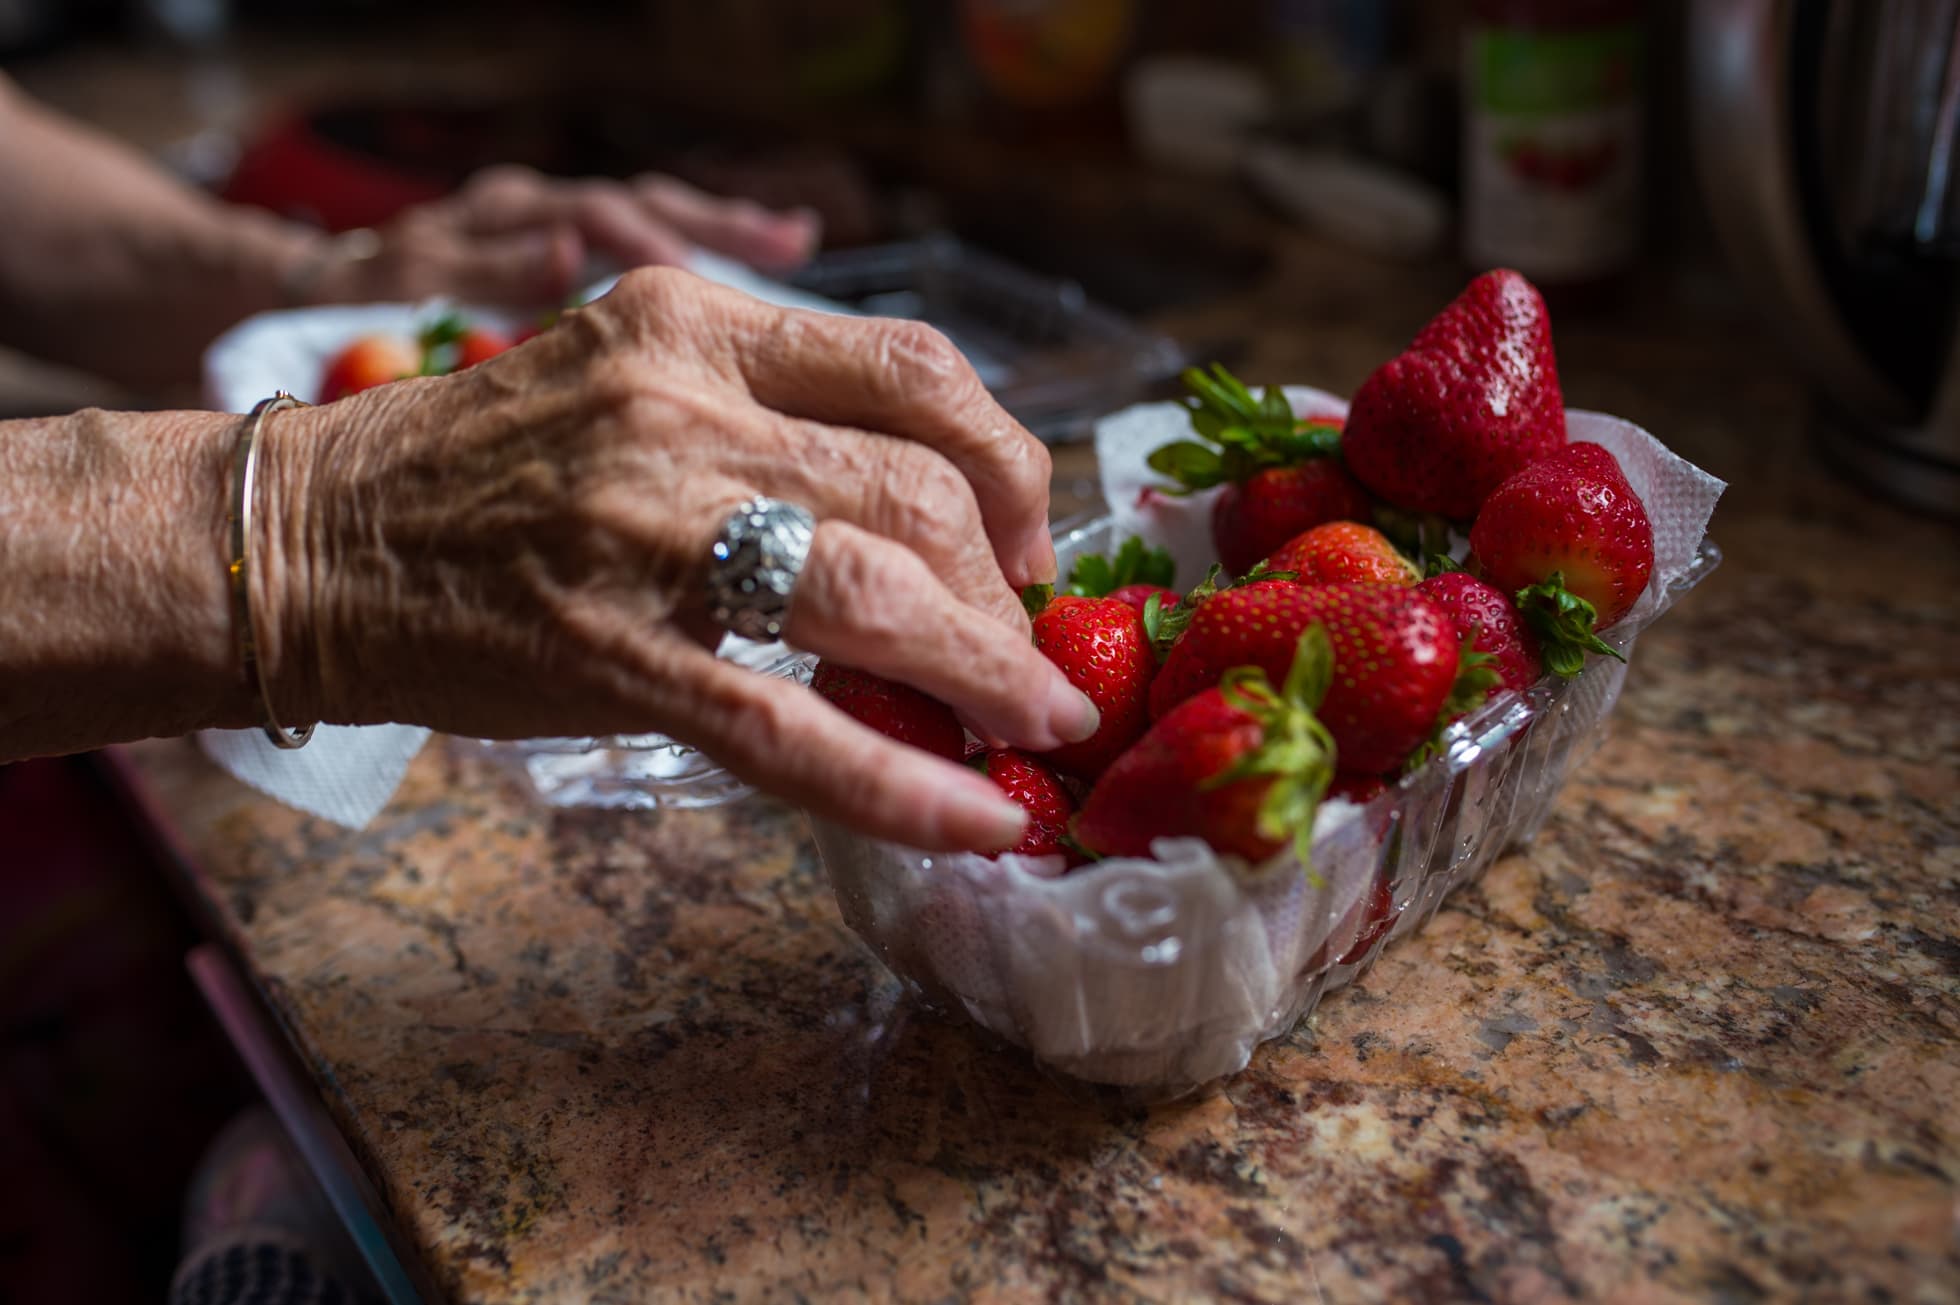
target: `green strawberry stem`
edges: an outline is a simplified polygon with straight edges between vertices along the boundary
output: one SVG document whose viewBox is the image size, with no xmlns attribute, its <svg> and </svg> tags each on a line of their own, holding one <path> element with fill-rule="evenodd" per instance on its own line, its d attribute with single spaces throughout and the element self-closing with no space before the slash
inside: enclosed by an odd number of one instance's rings
<svg viewBox="0 0 1960 1305">
<path fill-rule="evenodd" d="M 1174 580 L 1175 565 L 1167 550 L 1148 546 L 1140 537 L 1133 536 L 1124 541 L 1111 558 L 1100 554 L 1086 554 L 1077 558 L 1071 568 L 1065 593 L 1073 596 L 1100 597 L 1131 584 L 1146 583 L 1169 588 Z"/>
<path fill-rule="evenodd" d="M 1595 630 L 1598 613 L 1591 603 L 1564 588 L 1562 572 L 1553 572 L 1546 580 L 1519 590 L 1515 598 L 1520 613 L 1539 639 L 1542 659 L 1547 669 L 1564 678 L 1574 677 L 1583 669 L 1586 653 L 1595 652 L 1625 661 L 1624 655 L 1599 638 Z"/>
<path fill-rule="evenodd" d="M 1438 575 L 1456 572 L 1463 572 L 1467 569 L 1446 552 L 1430 552 L 1424 567 L 1424 578 L 1432 578 Z"/>
<path fill-rule="evenodd" d="M 418 375 L 445 375 L 454 370 L 459 357 L 458 344 L 469 328 L 460 316 L 454 313 L 445 313 L 433 321 L 418 334 L 417 342 L 421 358 Z"/>
<path fill-rule="evenodd" d="M 1276 694 L 1262 669 L 1245 665 L 1226 672 L 1220 687 L 1227 702 L 1256 719 L 1264 732 L 1260 744 L 1236 758 L 1230 765 L 1203 782 L 1208 789 L 1248 779 L 1267 777 L 1272 782 L 1258 805 L 1257 831 L 1268 840 L 1291 840 L 1304 872 L 1317 888 L 1325 883 L 1310 865 L 1315 817 L 1336 770 L 1336 744 L 1331 734 L 1315 713 L 1332 682 L 1333 651 L 1325 627 L 1317 623 L 1303 633 L 1284 684 Z"/>
<path fill-rule="evenodd" d="M 1160 602 L 1158 615 L 1153 622 L 1147 611 L 1150 603 L 1146 603 L 1145 629 L 1160 660 L 1169 655 L 1170 649 L 1184 633 L 1202 602 L 1216 594 L 1221 587 L 1217 581 L 1224 571 L 1220 565 L 1212 564 L 1204 578 L 1185 595 L 1176 607 L 1164 611 Z"/>
<path fill-rule="evenodd" d="M 1382 504 L 1374 510 L 1374 525 L 1406 556 L 1416 560 L 1448 554 L 1451 525 L 1447 519 L 1437 514 L 1415 512 Z"/>
<path fill-rule="evenodd" d="M 1210 373 L 1190 367 L 1181 376 L 1191 395 L 1184 400 L 1197 440 L 1174 441 L 1150 453 L 1148 465 L 1177 484 L 1171 493 L 1185 493 L 1245 480 L 1262 469 L 1292 465 L 1339 453 L 1341 427 L 1329 421 L 1296 418 L 1281 389 L 1270 386 L 1258 397 L 1221 365 L 1213 364 Z"/>
<path fill-rule="evenodd" d="M 1050 584 L 1035 584 L 1024 587 L 1019 594 L 1023 606 L 1030 618 L 1038 615 L 1047 607 L 1054 597 L 1054 586 Z"/>
</svg>

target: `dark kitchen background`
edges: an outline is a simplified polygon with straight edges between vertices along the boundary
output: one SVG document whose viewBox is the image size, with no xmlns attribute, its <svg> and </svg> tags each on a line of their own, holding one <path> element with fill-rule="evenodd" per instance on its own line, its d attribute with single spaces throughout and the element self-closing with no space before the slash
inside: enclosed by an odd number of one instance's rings
<svg viewBox="0 0 1960 1305">
<path fill-rule="evenodd" d="M 1947 183 L 1960 96 L 1955 3 L 1708 3 L 1660 0 L 983 0 L 930 5 L 888 0 L 522 3 L 356 0 L 0 0 L 0 69 L 44 102 L 121 136 L 203 187 L 337 229 L 371 225 L 497 161 L 566 174 L 666 171 L 718 191 L 819 209 L 827 235 L 812 287 L 876 297 L 852 251 L 956 248 L 998 259 L 1204 358 L 1242 358 L 1246 302 L 1277 330 L 1313 332 L 1326 375 L 1286 378 L 1348 391 L 1478 267 L 1511 261 L 1547 288 L 1574 403 L 1640 416 L 1641 396 L 1614 384 L 1614 322 L 1671 314 L 1708 330 L 1756 332 L 1770 368 L 1804 376 L 1814 398 L 1803 429 L 1741 432 L 1750 460 L 1827 458 L 1880 493 L 1938 513 L 1960 504 L 1960 397 L 1954 393 L 1954 278 L 1960 187 Z M 251 1091 L 181 972 L 195 929 L 157 883 L 148 851 L 86 762 L 51 762 L 0 770 L 0 801 L 44 813 L 0 850 L 0 1280 L 89 1282 L 69 1299 L 160 1300 L 174 1261 L 185 1186 L 200 1152 Z M 170 401 L 0 355 L 0 415 Z M 1312 319 L 1275 292 L 1282 266 L 1326 276 Z M 1537 140 L 1505 134 L 1520 104 L 1555 123 Z"/>
</svg>

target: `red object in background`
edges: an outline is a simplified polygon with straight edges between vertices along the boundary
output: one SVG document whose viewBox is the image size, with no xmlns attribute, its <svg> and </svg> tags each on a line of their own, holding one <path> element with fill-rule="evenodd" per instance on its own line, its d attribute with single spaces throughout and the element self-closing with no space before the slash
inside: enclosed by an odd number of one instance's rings
<svg viewBox="0 0 1960 1305">
<path fill-rule="evenodd" d="M 382 225 L 407 206 L 440 198 L 452 188 L 451 179 L 392 166 L 327 140 L 303 114 L 278 120 L 246 148 L 221 193 L 226 200 L 262 208 L 336 232 Z"/>
</svg>

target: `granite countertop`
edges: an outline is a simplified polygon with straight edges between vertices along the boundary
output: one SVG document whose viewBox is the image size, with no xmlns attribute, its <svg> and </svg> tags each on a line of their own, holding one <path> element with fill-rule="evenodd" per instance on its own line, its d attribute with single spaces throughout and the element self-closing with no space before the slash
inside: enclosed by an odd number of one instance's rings
<svg viewBox="0 0 1960 1305">
<path fill-rule="evenodd" d="M 774 804 L 649 813 L 543 809 L 478 744 L 439 739 L 371 829 L 349 834 L 260 799 L 176 741 L 125 750 L 140 796 L 169 819 L 222 930 L 286 1025 L 330 1108 L 436 1282 L 460 1300 L 1168 1300 L 1960 1298 L 1953 1101 L 1960 1100 L 1960 695 L 1956 533 L 1868 500 L 1815 466 L 1795 385 L 1730 305 L 1690 283 L 1668 292 L 1692 306 L 1618 325 L 1560 322 L 1569 401 L 1631 416 L 1734 484 L 1713 529 L 1728 563 L 1642 640 L 1607 745 L 1575 775 L 1534 847 L 1505 859 L 1237 1078 L 1199 1099 L 1151 1108 L 1049 1080 L 1020 1055 L 914 1009 L 841 925 L 799 816 Z M 1452 271 L 1399 272 L 1301 244 L 1257 292 L 1165 322 L 1193 339 L 1246 338 L 1243 374 L 1350 388 L 1454 290 Z"/>
</svg>

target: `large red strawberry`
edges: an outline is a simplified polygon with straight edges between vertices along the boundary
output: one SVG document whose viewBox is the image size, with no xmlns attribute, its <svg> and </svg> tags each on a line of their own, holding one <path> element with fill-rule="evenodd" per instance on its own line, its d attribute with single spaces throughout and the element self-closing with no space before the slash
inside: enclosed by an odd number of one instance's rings
<svg viewBox="0 0 1960 1305">
<path fill-rule="evenodd" d="M 1304 865 L 1311 843 L 1315 812 L 1333 773 L 1333 742 L 1312 711 L 1332 672 L 1330 650 L 1324 632 L 1311 631 L 1300 639 L 1281 690 L 1275 691 L 1263 670 L 1236 667 L 1221 684 L 1183 702 L 1115 761 L 1091 791 L 1073 826 L 1076 839 L 1089 850 L 1106 856 L 1149 856 L 1155 838 L 1200 837 L 1217 851 L 1261 864 L 1292 841 Z"/>
<path fill-rule="evenodd" d="M 1244 573 L 1284 542 L 1306 529 L 1328 522 L 1352 521 L 1368 517 L 1372 505 L 1366 493 L 1337 458 L 1325 457 L 1294 466 L 1260 470 L 1241 483 L 1226 484 L 1214 504 L 1211 527 L 1218 558 L 1233 574 Z"/>
<path fill-rule="evenodd" d="M 1522 613 L 1540 637 L 1546 666 L 1561 675 L 1577 674 L 1587 650 L 1619 656 L 1594 633 L 1619 621 L 1645 591 L 1653 568 L 1653 533 L 1644 508 L 1609 451 L 1596 443 L 1576 443 L 1515 473 L 1489 497 L 1472 527 L 1471 548 L 1486 577 L 1501 589 L 1515 593 Z"/>
<path fill-rule="evenodd" d="M 1547 310 L 1537 290 L 1518 272 L 1502 269 L 1484 273 L 1418 333 L 1408 350 L 1376 369 L 1354 396 L 1341 446 L 1349 468 L 1363 485 L 1398 507 L 1465 521 L 1475 516 L 1486 497 L 1512 473 L 1565 444 L 1566 426 Z"/>
<path fill-rule="evenodd" d="M 1499 687 L 1524 691 L 1541 676 L 1542 666 L 1536 636 L 1529 629 L 1510 596 L 1492 584 L 1460 570 L 1447 570 L 1424 580 L 1416 587 L 1448 612 L 1460 638 L 1491 659 L 1489 666 Z"/>
<path fill-rule="evenodd" d="M 1284 673 L 1291 661 L 1293 643 L 1313 624 L 1325 626 L 1335 655 L 1333 682 L 1318 713 L 1335 738 L 1342 770 L 1380 774 L 1396 769 L 1435 731 L 1461 669 L 1459 641 L 1448 614 L 1416 590 L 1377 585 L 1303 585 L 1282 582 L 1225 590 L 1198 606 L 1182 638 L 1172 647 L 1150 691 L 1151 712 L 1161 720 L 1184 699 L 1219 682 L 1230 667 L 1259 666 L 1270 676 Z"/>
<path fill-rule="evenodd" d="M 1297 419 L 1282 392 L 1271 387 L 1258 397 L 1222 367 L 1214 365 L 1210 375 L 1192 368 L 1183 377 L 1192 394 L 1186 401 L 1197 440 L 1177 441 L 1153 451 L 1148 464 L 1187 491 L 1224 486 L 1214 504 L 1210 525 L 1220 561 L 1232 574 L 1243 574 L 1279 545 L 1303 531 L 1326 521 L 1365 518 L 1372 508 L 1369 497 L 1339 459 L 1342 419 L 1333 415 Z"/>
<path fill-rule="evenodd" d="M 1057 775 L 1040 760 L 1016 749 L 980 749 L 969 756 L 966 763 L 978 770 L 1028 813 L 1028 822 L 1019 841 L 1008 851 L 1028 856 L 1062 855 L 1073 865 L 1083 859 L 1069 841 L 1068 826 L 1077 805 Z"/>
<path fill-rule="evenodd" d="M 955 761 L 963 758 L 965 734 L 950 708 L 917 690 L 861 670 L 826 661 L 816 667 L 811 686 L 828 701 L 863 724 L 897 740 Z"/>
<path fill-rule="evenodd" d="M 1148 723 L 1148 690 L 1158 663 L 1139 610 L 1120 600 L 1065 595 L 1051 598 L 1032 615 L 1033 642 L 1098 707 L 1101 722 L 1092 737 L 1043 754 L 1048 763 L 1063 771 L 1085 777 L 1095 777 L 1142 733 Z"/>
<path fill-rule="evenodd" d="M 1263 570 L 1294 573 L 1298 583 L 1371 583 L 1407 587 L 1415 585 L 1421 577 L 1416 567 L 1378 529 L 1353 521 L 1337 521 L 1320 525 L 1288 541 L 1265 559 Z"/>
</svg>

